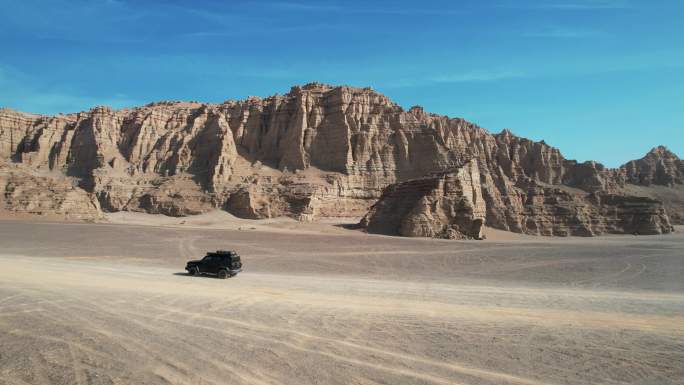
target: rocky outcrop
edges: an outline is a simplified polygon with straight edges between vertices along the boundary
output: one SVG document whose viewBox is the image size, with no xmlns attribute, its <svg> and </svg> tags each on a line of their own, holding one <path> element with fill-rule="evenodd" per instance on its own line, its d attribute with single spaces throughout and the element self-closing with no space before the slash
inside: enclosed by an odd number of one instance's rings
<svg viewBox="0 0 684 385">
<path fill-rule="evenodd" d="M 68 178 L 35 175 L 18 167 L 0 163 L 0 212 L 46 216 L 63 219 L 88 220 L 95 220 L 102 217 L 99 205 L 94 196 L 77 187 L 74 182 Z"/>
<path fill-rule="evenodd" d="M 217 208 L 223 208 L 239 216 L 258 218 L 286 215 L 306 220 L 326 216 L 362 216 L 389 185 L 455 170 L 470 159 L 479 169 L 481 195 L 486 205 L 485 219 L 489 226 L 523 233 L 527 227 L 519 213 L 524 210 L 528 185 L 532 182 L 550 186 L 566 186 L 584 191 L 624 194 L 625 188 L 634 184 L 662 183 L 682 184 L 681 165 L 667 156 L 646 159 L 619 169 L 608 169 L 595 162 L 578 163 L 564 158 L 559 151 L 543 142 L 536 142 L 515 136 L 509 131 L 493 134 L 465 120 L 427 113 L 420 106 L 405 110 L 371 88 L 337 87 L 312 83 L 294 87 L 287 94 L 213 104 L 190 102 L 163 102 L 117 111 L 98 106 L 90 111 L 49 117 L 0 109 L 0 159 L 43 174 L 71 178 L 86 195 L 95 197 L 102 211 L 142 211 L 172 215 L 189 215 Z"/>
<path fill-rule="evenodd" d="M 595 236 L 607 233 L 622 234 L 637 234 L 648 235 L 669 233 L 674 231 L 662 202 L 645 197 L 612 194 L 605 192 L 588 193 L 561 186 L 547 186 L 536 183 L 532 183 L 527 190 L 522 210 L 511 214 L 520 216 L 523 233 L 534 235 L 557 236 Z"/>
<path fill-rule="evenodd" d="M 433 237 L 455 239 L 472 238 L 481 239 L 486 210 L 481 190 L 479 169 L 476 161 L 472 161 L 454 171 L 394 184 L 387 187 L 379 200 L 360 223 L 371 233 L 417 237 Z"/>
<path fill-rule="evenodd" d="M 624 173 L 625 179 L 630 184 L 647 186 L 654 185 L 671 186 L 684 184 L 684 162 L 664 146 L 660 146 L 653 149 L 644 157 L 638 160 L 632 160 L 619 168 Z"/>
<path fill-rule="evenodd" d="M 243 187 L 231 194 L 226 204 L 227 210 L 240 217 L 252 219 L 257 219 L 279 217 L 288 215 L 297 218 L 311 218 L 315 215 L 316 207 L 315 195 L 308 185 L 295 186 L 291 184 L 284 185 L 276 184 L 255 184 Z"/>
<path fill-rule="evenodd" d="M 594 236 L 608 233 L 648 235 L 670 233 L 674 230 L 662 202 L 645 197 L 596 192 L 589 193 L 578 189 L 530 181 L 526 189 L 517 187 L 519 204 L 510 207 L 506 214 L 512 221 L 520 224 L 520 232 L 532 235 L 557 236 Z M 457 171 L 441 175 L 417 179 L 390 185 L 360 224 L 370 233 L 394 235 L 459 239 L 480 239 L 485 221 L 486 205 L 478 182 L 480 175 L 472 162 Z"/>
</svg>

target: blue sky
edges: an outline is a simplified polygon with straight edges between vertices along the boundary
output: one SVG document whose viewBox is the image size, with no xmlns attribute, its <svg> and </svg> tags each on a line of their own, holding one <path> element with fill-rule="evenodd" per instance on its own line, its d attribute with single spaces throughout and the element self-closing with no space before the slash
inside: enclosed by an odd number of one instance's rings
<svg viewBox="0 0 684 385">
<path fill-rule="evenodd" d="M 495 133 L 507 127 L 517 134 L 558 146 L 566 157 L 582 160 L 594 159 L 612 167 L 641 156 L 660 143 L 684 157 L 684 0 L 571 0 L 365 1 L 268 1 L 0 0 L 0 106 L 46 114 L 86 110 L 101 103 L 119 108 L 160 100 L 197 100 L 210 102 L 287 92 L 291 85 L 315 81 L 373 87 L 407 108 L 418 103 L 428 111 L 471 120 Z"/>
</svg>

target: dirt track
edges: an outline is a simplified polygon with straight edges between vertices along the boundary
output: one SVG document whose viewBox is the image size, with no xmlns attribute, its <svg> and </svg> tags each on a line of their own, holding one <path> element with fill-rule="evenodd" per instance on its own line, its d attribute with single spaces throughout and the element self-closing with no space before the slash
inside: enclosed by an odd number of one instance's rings
<svg viewBox="0 0 684 385">
<path fill-rule="evenodd" d="M 370 236 L 340 229 L 317 235 L 310 232 L 209 230 L 111 225 L 46 224 L 0 221 L 0 384 L 411 384 L 681 384 L 684 376 L 684 235 L 658 237 L 612 237 L 589 239 L 459 242 Z M 231 280 L 183 276 L 183 261 L 208 249 L 231 246 L 242 253 L 246 271 Z"/>
</svg>

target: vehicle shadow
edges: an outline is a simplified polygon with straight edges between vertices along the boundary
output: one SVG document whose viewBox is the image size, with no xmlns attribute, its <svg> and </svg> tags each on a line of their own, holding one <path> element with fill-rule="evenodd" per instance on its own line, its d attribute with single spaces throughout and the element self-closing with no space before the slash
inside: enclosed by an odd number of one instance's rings
<svg viewBox="0 0 684 385">
<path fill-rule="evenodd" d="M 359 230 L 363 229 L 363 226 L 359 223 L 341 223 L 339 224 L 334 224 L 333 226 L 341 228 L 348 230 Z"/>
<path fill-rule="evenodd" d="M 197 275 L 190 275 L 189 273 L 185 272 L 175 272 L 171 274 L 175 276 L 181 276 L 195 278 L 212 278 L 217 279 L 218 277 L 216 276 L 203 274 Z"/>
</svg>

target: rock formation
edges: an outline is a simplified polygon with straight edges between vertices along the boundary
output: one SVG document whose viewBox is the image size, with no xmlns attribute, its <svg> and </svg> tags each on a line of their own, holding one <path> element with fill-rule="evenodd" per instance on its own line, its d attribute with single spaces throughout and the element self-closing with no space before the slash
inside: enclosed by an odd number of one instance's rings
<svg viewBox="0 0 684 385">
<path fill-rule="evenodd" d="M 0 162 L 0 213 L 5 212 L 16 214 L 27 214 L 45 216 L 61 219 L 92 220 L 99 219 L 102 215 L 97 199 L 92 195 L 77 187 L 72 179 L 61 177 L 36 175 L 19 167 Z"/>
<path fill-rule="evenodd" d="M 664 146 L 660 146 L 653 149 L 644 157 L 638 160 L 632 160 L 619 168 L 624 173 L 625 179 L 628 183 L 647 186 L 654 185 L 672 186 L 684 184 L 684 162 Z"/>
<path fill-rule="evenodd" d="M 646 197 L 599 192 L 588 193 L 563 186 L 553 186 L 531 183 L 527 191 L 522 209 L 511 214 L 519 216 L 523 233 L 534 235 L 559 236 L 593 236 L 607 233 L 653 235 L 673 232 L 673 228 L 662 202 Z"/>
<path fill-rule="evenodd" d="M 361 226 L 371 233 L 394 235 L 459 239 L 481 239 L 487 206 L 482 197 L 478 168 L 470 162 L 463 167 L 449 173 L 406 181 L 388 186 L 378 201 L 361 221 Z M 550 185 L 530 180 L 525 192 L 518 185 L 520 204 L 510 207 L 506 214 L 513 221 L 520 224 L 520 232 L 532 235 L 559 236 L 593 236 L 607 233 L 652 235 L 672 232 L 673 228 L 662 202 L 646 197 L 608 193 L 604 191 L 588 192 L 561 185 Z"/>
<path fill-rule="evenodd" d="M 532 231 L 525 214 L 531 185 L 580 191 L 578 202 L 587 201 L 589 193 L 624 195 L 637 193 L 626 190 L 634 186 L 650 191 L 656 185 L 675 190 L 682 185 L 682 162 L 666 149 L 657 149 L 645 158 L 612 170 L 594 162 L 579 163 L 564 158 L 554 147 L 515 136 L 507 130 L 495 135 L 465 120 L 427 113 L 420 106 L 406 110 L 369 88 L 337 87 L 313 83 L 294 87 L 285 95 L 209 104 L 190 102 L 163 102 L 117 111 L 101 106 L 85 112 L 54 116 L 34 115 L 0 109 L 0 158 L 6 162 L 4 169 L 20 166 L 30 174 L 68 182 L 84 196 L 94 198 L 98 213 L 125 210 L 184 216 L 221 208 L 241 217 L 260 218 L 284 215 L 306 220 L 318 217 L 362 217 L 388 186 L 435 174 L 455 171 L 467 163 L 477 168 L 486 224 L 508 231 L 555 234 L 543 220 Z M 441 181 L 430 199 L 437 199 L 442 190 L 454 191 L 465 188 L 456 174 Z M 472 236 L 445 206 L 429 214 Z M 422 216 L 419 222 L 424 235 L 447 231 L 435 224 L 427 225 Z M 3 205 L 9 211 L 22 209 L 6 197 Z"/>
<path fill-rule="evenodd" d="M 470 238 L 481 239 L 486 212 L 486 208 L 481 190 L 479 169 L 476 161 L 471 161 L 454 171 L 398 183 L 387 187 L 378 201 L 360 223 L 370 232 L 383 234 L 419 237 L 434 237 L 456 239 Z"/>
</svg>

